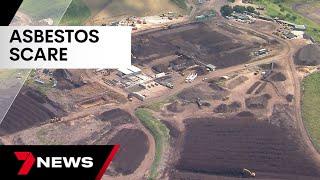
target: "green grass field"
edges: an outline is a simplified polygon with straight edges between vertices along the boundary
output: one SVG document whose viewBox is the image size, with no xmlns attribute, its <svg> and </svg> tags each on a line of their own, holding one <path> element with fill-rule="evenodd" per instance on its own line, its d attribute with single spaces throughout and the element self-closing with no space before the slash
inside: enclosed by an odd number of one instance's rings
<svg viewBox="0 0 320 180">
<path fill-rule="evenodd" d="M 51 18 L 56 22 L 60 19 L 63 14 L 71 1 L 72 0 L 25 0 L 21 5 L 20 10 L 30 16 L 34 19 L 38 20 L 46 18 Z"/>
<path fill-rule="evenodd" d="M 139 119 L 144 126 L 148 129 L 155 139 L 156 147 L 155 157 L 149 172 L 149 179 L 156 179 L 158 175 L 158 169 L 162 159 L 162 155 L 164 150 L 169 143 L 169 129 L 160 121 L 153 117 L 151 112 L 146 109 L 140 108 L 136 110 L 135 114 Z"/>
<path fill-rule="evenodd" d="M 302 115 L 304 122 L 305 125 L 310 137 L 311 137 L 313 143 L 320 153 L 320 105 L 319 107 L 320 101 L 320 73 L 314 73 L 307 77 L 303 80 L 303 88 L 302 109 Z"/>
<path fill-rule="evenodd" d="M 91 12 L 87 5 L 85 4 L 83 0 L 72 0 L 72 1 L 65 14 L 61 20 L 60 24 L 63 25 L 83 25 L 86 20 L 91 16 Z"/>
<path fill-rule="evenodd" d="M 255 0 L 256 3 L 260 5 L 265 6 L 267 11 L 267 15 L 271 16 L 272 17 L 282 17 L 286 20 L 297 24 L 303 24 L 307 26 L 307 34 L 311 35 L 316 40 L 320 42 L 320 24 L 317 23 L 312 20 L 293 10 L 293 5 L 297 3 L 312 2 L 314 1 L 312 0 L 262 0 Z"/>
<path fill-rule="evenodd" d="M 186 0 L 170 0 L 173 2 L 179 7 L 183 9 L 187 9 L 187 7 Z"/>
</svg>

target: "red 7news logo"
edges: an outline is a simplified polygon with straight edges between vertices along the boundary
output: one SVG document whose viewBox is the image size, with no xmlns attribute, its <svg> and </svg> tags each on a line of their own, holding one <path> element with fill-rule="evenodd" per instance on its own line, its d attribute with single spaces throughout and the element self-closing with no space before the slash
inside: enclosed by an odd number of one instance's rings
<svg viewBox="0 0 320 180">
<path fill-rule="evenodd" d="M 25 161 L 24 162 L 21 167 L 18 173 L 18 175 L 28 175 L 35 162 L 35 159 L 32 153 L 30 152 L 14 152 L 17 159 L 21 161 Z"/>
</svg>

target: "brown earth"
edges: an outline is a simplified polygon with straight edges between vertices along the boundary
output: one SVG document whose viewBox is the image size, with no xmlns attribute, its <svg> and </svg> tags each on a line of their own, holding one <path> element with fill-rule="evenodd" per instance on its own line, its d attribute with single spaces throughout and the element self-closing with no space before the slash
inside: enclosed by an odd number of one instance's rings
<svg viewBox="0 0 320 180">
<path fill-rule="evenodd" d="M 174 26 L 167 30 L 159 30 L 149 33 L 145 33 L 141 35 L 137 35 L 133 37 L 133 44 L 132 48 L 134 56 L 138 57 L 134 61 L 134 63 L 143 64 L 148 64 L 157 59 L 176 54 L 183 55 L 190 58 L 195 58 L 205 64 L 213 64 L 219 68 L 232 66 L 247 62 L 251 59 L 250 54 L 253 48 L 259 47 L 259 44 L 237 39 L 234 37 L 230 37 L 215 29 L 204 23 L 189 23 L 191 24 Z"/>
<path fill-rule="evenodd" d="M 8 112 L 0 126 L 0 135 L 5 135 L 14 133 L 35 126 L 39 125 L 43 123 L 48 122 L 48 120 L 52 119 L 56 117 L 60 117 L 64 115 L 64 111 L 60 107 L 59 105 L 55 103 L 50 100 L 45 96 L 35 90 L 28 88 L 24 87 L 17 96 Z"/>
<path fill-rule="evenodd" d="M 246 98 L 245 101 L 246 107 L 250 109 L 263 109 L 267 107 L 269 99 L 271 98 L 269 94 L 265 94 L 263 95 L 257 96 Z"/>
<path fill-rule="evenodd" d="M 99 115 L 99 119 L 103 121 L 107 121 L 111 123 L 112 126 L 117 126 L 122 124 L 131 123 L 134 119 L 131 115 L 131 114 L 119 108 L 115 108 L 117 109 L 114 109 L 106 111 Z"/>
<path fill-rule="evenodd" d="M 110 140 L 109 144 L 120 144 L 120 149 L 119 151 L 112 162 L 112 164 L 108 173 L 106 174 L 114 174 L 112 175 L 118 174 L 127 175 L 132 173 L 138 168 L 140 164 L 144 159 L 149 147 L 148 140 L 147 136 L 141 130 L 131 129 L 124 129 L 120 131 Z"/>
<path fill-rule="evenodd" d="M 320 177 L 320 170 L 315 167 L 315 162 L 306 152 L 299 139 L 294 136 L 288 136 L 288 134 L 294 134 L 294 132 L 288 132 L 284 129 L 270 124 L 265 121 L 258 121 L 253 118 L 243 118 L 236 117 L 227 119 L 211 118 L 188 119 L 184 121 L 186 128 L 184 139 L 184 143 L 181 152 L 181 157 L 176 165 L 176 169 L 183 172 L 200 173 L 211 175 L 218 175 L 234 177 L 241 177 L 241 173 L 244 167 L 256 172 L 256 177 L 264 179 L 292 179 L 293 177 L 305 179 L 315 179 Z M 175 178 L 174 172 L 171 179 L 184 179 L 182 178 Z"/>
<path fill-rule="evenodd" d="M 286 79 L 286 77 L 283 73 L 279 72 L 271 76 L 271 80 L 274 81 L 285 81 Z"/>
<path fill-rule="evenodd" d="M 320 63 L 320 46 L 315 44 L 309 44 L 311 45 L 307 45 L 299 50 L 294 56 L 294 61 L 296 65 L 314 66 L 319 65 Z"/>
</svg>

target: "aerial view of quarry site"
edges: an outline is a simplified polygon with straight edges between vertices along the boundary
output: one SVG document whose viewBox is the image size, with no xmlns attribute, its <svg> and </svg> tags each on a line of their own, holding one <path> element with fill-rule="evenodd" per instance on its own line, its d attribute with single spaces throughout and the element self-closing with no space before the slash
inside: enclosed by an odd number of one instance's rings
<svg viewBox="0 0 320 180">
<path fill-rule="evenodd" d="M 1 80 L 0 101 L 9 104 L 6 98 L 14 96 L 11 89 L 22 86 L 7 112 L 2 113 L 4 117 L 0 124 L 0 143 L 7 145 L 97 145 L 120 144 L 120 149 L 102 179 L 142 180 L 147 179 L 191 180 L 228 180 L 248 178 L 255 179 L 320 180 L 320 0 L 117 0 L 27 0 L 22 5 L 12 23 L 14 25 L 80 25 L 103 26 L 132 26 L 132 66 L 119 69 L 92 69 L 88 70 L 66 69 L 36 69 L 28 71 L 0 71 Z M 23 86 L 16 82 L 17 80 L 25 82 Z M 23 74 L 28 74 L 27 78 L 23 80 Z M 11 76 L 11 81 L 3 80 Z"/>
</svg>

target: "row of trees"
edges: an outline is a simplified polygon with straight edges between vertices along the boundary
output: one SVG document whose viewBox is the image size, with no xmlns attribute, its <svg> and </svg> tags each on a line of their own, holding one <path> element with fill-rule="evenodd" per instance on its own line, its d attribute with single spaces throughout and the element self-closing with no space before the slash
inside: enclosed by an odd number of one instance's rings
<svg viewBox="0 0 320 180">
<path fill-rule="evenodd" d="M 223 17 L 224 16 L 230 16 L 233 12 L 234 11 L 238 13 L 250 12 L 251 13 L 259 14 L 260 13 L 256 11 L 254 7 L 250 6 L 243 6 L 237 5 L 233 7 L 229 5 L 225 5 L 221 7 L 220 11 Z"/>
</svg>

